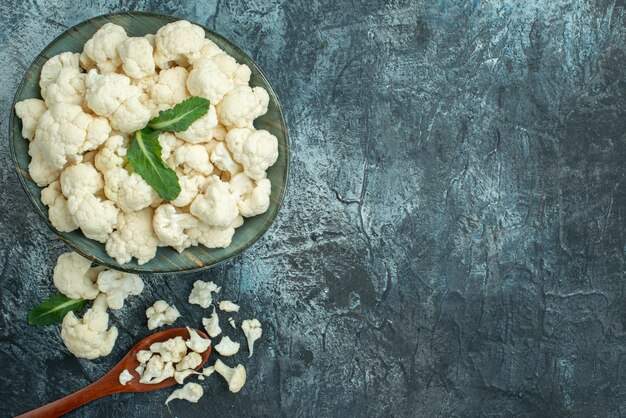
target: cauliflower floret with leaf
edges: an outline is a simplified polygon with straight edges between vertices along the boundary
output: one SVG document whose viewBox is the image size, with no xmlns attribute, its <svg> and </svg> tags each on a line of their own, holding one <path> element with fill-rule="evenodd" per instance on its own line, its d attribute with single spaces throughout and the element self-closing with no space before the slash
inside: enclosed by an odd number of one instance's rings
<svg viewBox="0 0 626 418">
<path fill-rule="evenodd" d="M 153 221 L 153 227 L 155 232 L 161 243 L 176 248 L 180 253 L 189 246 L 189 240 L 184 231 L 189 228 L 197 226 L 199 222 L 193 215 L 186 213 L 180 213 L 175 207 L 170 204 L 163 204 L 156 209 Z"/>
<path fill-rule="evenodd" d="M 146 310 L 146 316 L 148 320 L 148 329 L 151 330 L 155 329 L 164 325 L 172 325 L 180 316 L 180 314 L 176 307 L 168 305 L 164 300 L 159 300 Z"/>
<path fill-rule="evenodd" d="M 121 309 L 126 298 L 132 295 L 138 295 L 143 291 L 144 285 L 143 281 L 138 275 L 114 270 L 105 270 L 99 273 L 97 281 L 97 286 L 99 291 L 106 294 L 106 298 L 109 308 L 114 309 Z"/>
<path fill-rule="evenodd" d="M 221 288 L 219 287 L 212 281 L 206 282 L 199 280 L 194 282 L 193 288 L 189 296 L 188 301 L 191 304 L 195 304 L 199 305 L 203 308 L 208 308 L 212 302 L 212 293 L 218 293 Z"/>
<path fill-rule="evenodd" d="M 69 104 L 60 103 L 52 106 L 41 116 L 32 144 L 36 144 L 41 154 L 52 170 L 61 170 L 69 160 L 79 163 L 82 158 L 79 154 L 95 149 L 108 139 L 111 129 L 107 119 L 93 116 L 84 112 L 80 106 Z"/>
<path fill-rule="evenodd" d="M 174 60 L 180 65 L 185 66 L 188 62 L 186 56 L 195 54 L 203 47 L 205 33 L 202 28 L 187 21 L 182 20 L 167 24 L 158 30 L 155 37 L 155 50 L 154 57 L 156 65 L 162 69 L 169 69 Z"/>
<path fill-rule="evenodd" d="M 90 359 L 108 355 L 112 350 L 119 332 L 115 326 L 108 329 L 109 316 L 107 312 L 106 295 L 99 295 L 95 300 L 92 307 L 87 311 L 82 319 L 77 318 L 73 312 L 67 313 L 62 322 L 61 337 L 68 350 L 78 357 Z"/>
<path fill-rule="evenodd" d="M 101 173 L 90 163 L 82 163 L 70 166 L 63 170 L 60 177 L 60 183 L 63 194 L 66 198 L 72 195 L 89 194 L 96 194 L 103 189 L 104 183 Z"/>
<path fill-rule="evenodd" d="M 245 217 L 252 217 L 266 212 L 269 207 L 271 191 L 271 183 L 269 179 L 263 179 L 254 181 L 243 173 L 239 173 L 232 177 L 229 183 L 231 188 L 231 192 L 238 196 L 238 206 L 240 214 Z"/>
<path fill-rule="evenodd" d="M 229 131 L 226 137 L 228 147 L 232 153 L 234 159 L 242 165 L 246 174 L 253 179 L 260 180 L 266 176 L 266 170 L 275 163 L 278 157 L 278 142 L 276 137 L 267 131 L 263 130 L 254 131 L 246 128 L 237 128 Z"/>
<path fill-rule="evenodd" d="M 181 371 L 189 369 L 194 369 L 202 363 L 202 359 L 201 355 L 193 351 L 186 354 L 183 359 L 175 365 L 177 371 Z"/>
<path fill-rule="evenodd" d="M 106 242 L 118 222 L 118 216 L 119 210 L 111 200 L 103 200 L 96 196 L 91 194 L 70 195 L 67 201 L 68 209 L 74 220 L 86 237 L 102 243 Z"/>
<path fill-rule="evenodd" d="M 210 154 L 210 161 L 218 168 L 222 171 L 226 171 L 233 175 L 238 173 L 243 170 L 242 166 L 235 162 L 231 154 L 226 146 L 223 142 L 218 142 L 213 148 Z"/>
<path fill-rule="evenodd" d="M 177 363 L 182 361 L 188 352 L 185 340 L 180 336 L 177 337 L 169 339 L 165 341 L 151 344 L 150 349 L 151 352 L 159 354 L 163 360 L 163 361 Z"/>
<path fill-rule="evenodd" d="M 151 208 L 146 208 L 136 212 L 126 213 L 119 213 L 117 230 L 110 235 L 105 247 L 108 255 L 116 259 L 119 264 L 125 264 L 135 257 L 139 265 L 143 265 L 155 257 L 158 244 L 158 239 L 154 233 L 152 225 L 153 212 Z"/>
<path fill-rule="evenodd" d="M 220 121 L 227 129 L 238 128 L 249 128 L 253 129 L 253 121 L 258 117 L 265 114 L 268 110 L 269 96 L 266 90 L 262 87 L 256 87 L 252 88 L 246 85 L 242 85 L 235 88 L 226 94 L 217 106 L 217 113 Z"/>
<path fill-rule="evenodd" d="M 111 135 L 105 142 L 96 155 L 94 160 L 94 164 L 97 169 L 103 173 L 104 173 L 117 167 L 122 167 L 125 162 L 125 157 L 127 153 L 128 144 L 129 142 L 127 138 L 121 135 Z"/>
<path fill-rule="evenodd" d="M 91 268 L 91 261 L 74 252 L 69 252 L 60 255 L 55 266 L 53 274 L 53 281 L 56 288 L 63 294 L 69 298 L 74 299 L 86 299 L 93 300 L 98 296 L 99 292 L 98 288 L 95 282 L 98 276 L 98 269 Z"/>
<path fill-rule="evenodd" d="M 62 195 L 60 181 L 56 180 L 41 191 L 41 201 L 49 207 L 48 212 L 48 216 L 51 223 L 56 229 L 62 232 L 70 232 L 78 228 L 78 227 L 67 207 L 67 199 Z"/>
<path fill-rule="evenodd" d="M 189 143 L 195 144 L 202 143 L 208 143 L 214 136 L 213 130 L 218 124 L 218 120 L 215 106 L 211 105 L 207 113 L 202 117 L 192 123 L 186 131 L 178 132 L 175 135 Z"/>
<path fill-rule="evenodd" d="M 118 47 L 124 43 L 128 37 L 124 29 L 120 26 L 111 23 L 107 23 L 97 30 L 92 38 L 85 43 L 83 52 L 80 57 L 80 61 L 87 70 L 97 66 L 101 73 L 114 73 L 122 64 L 122 60 L 118 51 Z"/>
<path fill-rule="evenodd" d="M 186 99 L 190 96 L 187 90 L 186 83 L 188 75 L 188 71 L 182 67 L 174 67 L 174 68 L 163 70 L 159 73 L 157 82 L 151 88 L 151 100 L 158 106 L 165 106 L 165 108 L 170 108 Z"/>
<path fill-rule="evenodd" d="M 40 117 L 47 109 L 45 102 L 39 99 L 28 99 L 15 103 L 15 109 L 16 115 L 21 119 L 22 125 L 22 136 L 30 141 L 34 138 L 35 131 L 39 122 Z"/>
<path fill-rule="evenodd" d="M 215 176 L 211 176 L 207 181 L 204 193 L 200 194 L 195 198 L 190 207 L 190 212 L 208 226 L 218 228 L 227 228 L 234 222 L 239 214 L 238 210 L 236 197 L 230 192 L 230 188 L 228 184 L 223 182 Z"/>
<path fill-rule="evenodd" d="M 235 231 L 235 229 L 243 224 L 243 218 L 239 215 L 229 227 L 223 229 L 209 226 L 203 223 L 199 224 L 197 227 L 187 230 L 187 233 L 192 245 L 196 245 L 201 244 L 208 248 L 226 248 L 231 244 Z"/>
<path fill-rule="evenodd" d="M 171 164 L 176 167 L 181 167 L 184 174 L 197 173 L 207 176 L 213 172 L 213 166 L 210 162 L 208 153 L 205 147 L 199 144 L 184 144 L 175 149 L 171 157 Z"/>
<path fill-rule="evenodd" d="M 187 175 L 181 172 L 177 172 L 179 183 L 181 187 L 181 191 L 177 197 L 170 202 L 173 206 L 180 207 L 185 207 L 191 204 L 194 199 L 198 194 L 200 189 L 205 185 L 205 177 L 198 175 Z"/>
<path fill-rule="evenodd" d="M 155 64 L 153 56 L 153 47 L 148 39 L 144 37 L 131 37 L 124 40 L 117 48 L 122 64 L 122 68 L 126 75 L 136 79 L 142 79 L 155 74 Z"/>
<path fill-rule="evenodd" d="M 224 54 L 224 51 L 212 41 L 208 39 L 204 39 L 202 47 L 196 52 L 186 54 L 187 59 L 190 64 L 194 64 L 195 61 L 202 57 L 211 58 L 216 56 L 220 54 Z"/>
</svg>

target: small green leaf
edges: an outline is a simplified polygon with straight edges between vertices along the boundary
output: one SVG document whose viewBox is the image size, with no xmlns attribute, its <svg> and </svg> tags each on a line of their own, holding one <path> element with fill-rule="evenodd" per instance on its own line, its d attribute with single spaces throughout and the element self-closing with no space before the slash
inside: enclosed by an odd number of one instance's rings
<svg viewBox="0 0 626 418">
<path fill-rule="evenodd" d="M 199 97 L 192 97 L 179 103 L 171 109 L 161 111 L 158 116 L 149 122 L 148 127 L 154 130 L 178 132 L 185 131 L 195 121 L 203 116 L 208 112 L 210 103 L 209 100 Z"/>
<path fill-rule="evenodd" d="M 162 160 L 161 153 L 162 149 L 158 140 L 159 132 L 146 129 L 135 132 L 134 139 L 131 143 L 128 150 L 127 155 L 128 160 L 133 170 L 137 173 L 157 192 L 159 196 L 167 200 L 173 200 L 179 195 L 181 188 L 176 173 Z"/>
<path fill-rule="evenodd" d="M 44 301 L 35 307 L 29 312 L 28 321 L 30 325 L 48 325 L 61 322 L 67 313 L 71 311 L 78 311 L 82 309 L 87 301 L 83 299 L 71 299 L 61 294 L 57 294 Z"/>
</svg>

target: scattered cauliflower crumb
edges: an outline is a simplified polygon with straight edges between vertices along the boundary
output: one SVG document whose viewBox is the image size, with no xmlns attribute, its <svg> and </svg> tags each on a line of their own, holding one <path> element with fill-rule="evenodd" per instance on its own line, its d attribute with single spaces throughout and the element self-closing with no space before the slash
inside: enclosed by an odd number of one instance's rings
<svg viewBox="0 0 626 418">
<path fill-rule="evenodd" d="M 237 328 L 236 325 L 235 320 L 231 317 L 229 317 L 228 320 L 229 324 L 233 327 L 232 328 L 236 329 Z"/>
<path fill-rule="evenodd" d="M 148 329 L 153 330 L 164 325 L 172 325 L 180 316 L 180 314 L 176 307 L 168 305 L 164 300 L 159 300 L 146 310 L 146 316 L 148 320 Z"/>
<path fill-rule="evenodd" d="M 233 368 L 229 367 L 220 360 L 218 359 L 215 364 L 215 371 L 221 375 L 227 382 L 229 386 L 229 390 L 234 393 L 239 392 L 244 385 L 246 381 L 246 371 L 244 366 L 240 364 Z"/>
<path fill-rule="evenodd" d="M 120 384 L 124 385 L 124 386 L 133 379 L 133 377 L 131 373 L 126 369 L 125 369 L 120 373 L 119 378 L 119 380 Z"/>
<path fill-rule="evenodd" d="M 219 344 L 215 345 L 215 349 L 220 355 L 225 356 L 231 356 L 236 354 L 239 350 L 240 344 L 231 340 L 228 336 L 223 336 Z"/>
<path fill-rule="evenodd" d="M 203 369 L 202 374 L 203 376 L 208 377 L 215 372 L 215 367 L 214 366 L 210 366 Z"/>
<path fill-rule="evenodd" d="M 212 301 L 212 293 L 217 293 L 222 289 L 212 282 L 206 282 L 199 280 L 194 282 L 193 288 L 189 296 L 188 301 L 190 303 L 199 305 L 203 308 L 207 308 L 211 305 Z"/>
<path fill-rule="evenodd" d="M 199 384 L 190 382 L 184 385 L 182 389 L 177 389 L 169 396 L 165 402 L 166 406 L 170 401 L 177 399 L 186 400 L 193 403 L 197 403 L 203 395 L 203 388 Z"/>
<path fill-rule="evenodd" d="M 219 309 L 225 312 L 238 312 L 240 308 L 239 305 L 236 304 L 229 300 L 224 300 L 226 301 L 220 301 L 218 305 Z"/>
<path fill-rule="evenodd" d="M 241 328 L 246 336 L 249 352 L 249 357 L 253 356 L 254 345 L 255 341 L 259 339 L 262 334 L 262 330 L 260 322 L 256 318 L 251 320 L 246 320 L 242 321 Z"/>
<path fill-rule="evenodd" d="M 214 338 L 219 335 L 222 331 L 219 325 L 219 319 L 214 306 L 212 315 L 208 318 L 202 318 L 202 323 L 206 330 L 208 335 L 212 338 Z"/>
</svg>

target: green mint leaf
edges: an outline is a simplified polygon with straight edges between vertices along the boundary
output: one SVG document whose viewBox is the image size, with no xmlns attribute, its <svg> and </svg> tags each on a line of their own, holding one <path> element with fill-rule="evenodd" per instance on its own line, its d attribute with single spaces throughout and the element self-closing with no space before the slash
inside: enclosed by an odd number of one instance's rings
<svg viewBox="0 0 626 418">
<path fill-rule="evenodd" d="M 61 322 L 67 313 L 71 311 L 78 311 L 82 309 L 87 301 L 83 299 L 71 299 L 61 294 L 57 294 L 44 301 L 35 307 L 29 312 L 28 321 L 30 325 L 48 325 Z"/>
<path fill-rule="evenodd" d="M 158 140 L 159 135 L 159 131 L 153 131 L 144 128 L 143 130 L 135 132 L 133 141 L 131 143 L 127 152 L 127 158 L 134 172 L 138 173 L 158 194 L 162 198 L 168 200 L 174 200 L 181 193 L 181 188 L 176 173 L 162 160 L 161 153 L 161 146 Z"/>
<path fill-rule="evenodd" d="M 161 111 L 158 116 L 149 122 L 148 127 L 154 130 L 178 132 L 185 131 L 195 121 L 203 116 L 208 112 L 210 103 L 209 100 L 199 97 L 192 97 L 179 103 L 171 109 Z"/>
</svg>

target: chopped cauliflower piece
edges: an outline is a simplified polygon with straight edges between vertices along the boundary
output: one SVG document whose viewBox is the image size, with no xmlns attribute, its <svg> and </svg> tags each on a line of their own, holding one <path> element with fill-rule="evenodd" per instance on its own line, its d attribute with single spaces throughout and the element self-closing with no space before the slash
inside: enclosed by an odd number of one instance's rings
<svg viewBox="0 0 626 418">
<path fill-rule="evenodd" d="M 60 292 L 69 298 L 74 299 L 86 299 L 93 300 L 98 296 L 99 291 L 95 283 L 97 276 L 97 270 L 91 268 L 91 261 L 87 259 L 75 252 L 70 252 L 59 255 L 54 269 L 53 278 L 54 285 Z"/>
<path fill-rule="evenodd" d="M 155 329 L 164 325 L 172 325 L 180 316 L 180 314 L 176 307 L 168 305 L 164 300 L 159 300 L 146 310 L 146 316 L 148 319 L 148 329 L 151 330 Z"/>
<path fill-rule="evenodd" d="M 154 230 L 161 243 L 176 248 L 180 252 L 189 246 L 189 239 L 184 230 L 188 228 L 192 228 L 198 225 L 199 221 L 192 215 L 187 213 L 179 213 L 174 206 L 167 204 L 163 204 L 156 209 L 153 221 Z"/>
<path fill-rule="evenodd" d="M 140 364 L 144 364 L 147 363 L 154 353 L 152 351 L 148 350 L 141 350 L 137 352 L 136 358 Z"/>
<path fill-rule="evenodd" d="M 210 155 L 210 159 L 213 164 L 221 170 L 229 172 L 232 176 L 242 171 L 242 166 L 235 162 L 231 154 L 225 144 L 219 141 L 214 147 Z"/>
<path fill-rule="evenodd" d="M 218 305 L 219 309 L 225 312 L 238 312 L 240 308 L 239 305 L 236 304 L 229 300 L 224 300 L 226 301 L 220 301 Z"/>
<path fill-rule="evenodd" d="M 235 88 L 226 94 L 217 106 L 217 111 L 220 122 L 228 129 L 237 128 L 247 128 L 254 129 L 253 122 L 256 118 L 265 114 L 268 110 L 269 96 L 266 90 L 262 87 L 256 87 L 252 88 L 246 85 L 242 85 Z"/>
<path fill-rule="evenodd" d="M 125 386 L 128 382 L 132 381 L 133 377 L 131 373 L 126 369 L 125 369 L 120 373 L 119 378 L 119 383 Z"/>
<path fill-rule="evenodd" d="M 68 199 L 67 204 L 68 210 L 76 223 L 86 237 L 97 241 L 103 243 L 107 242 L 115 226 L 119 226 L 118 221 L 118 216 L 119 210 L 111 200 L 103 200 L 93 195 L 85 194 L 79 195 L 71 195 Z"/>
<path fill-rule="evenodd" d="M 264 213 L 268 210 L 270 203 L 271 187 L 271 183 L 269 179 L 262 179 L 256 181 L 253 189 L 239 197 L 238 206 L 240 214 L 245 217 L 252 217 Z"/>
<path fill-rule="evenodd" d="M 177 371 L 182 371 L 188 369 L 194 369 L 199 366 L 202 362 L 202 357 L 197 352 L 193 351 L 186 354 L 183 359 L 175 365 Z"/>
<path fill-rule="evenodd" d="M 239 350 L 240 344 L 231 340 L 228 336 L 223 336 L 219 343 L 214 347 L 219 354 L 223 356 L 231 356 L 236 354 Z"/>
<path fill-rule="evenodd" d="M 202 318 L 202 323 L 206 330 L 208 335 L 212 338 L 214 338 L 219 335 L 222 331 L 219 325 L 219 319 L 214 306 L 213 306 L 213 314 L 208 318 Z"/>
<path fill-rule="evenodd" d="M 203 388 L 199 384 L 190 382 L 184 385 L 183 388 L 174 390 L 170 396 L 166 399 L 165 403 L 166 405 L 171 401 L 176 399 L 185 400 L 196 404 L 203 395 Z"/>
<path fill-rule="evenodd" d="M 139 382 L 146 384 L 154 384 L 159 383 L 166 379 L 174 376 L 175 369 L 172 362 L 165 362 L 159 354 L 154 354 L 147 363 L 144 371 Z"/>
<path fill-rule="evenodd" d="M 239 364 L 235 367 L 231 368 L 218 359 L 215 364 L 215 371 L 221 375 L 227 382 L 229 386 L 229 390 L 234 393 L 239 392 L 244 385 L 246 381 L 246 371 L 243 365 Z"/>
<path fill-rule="evenodd" d="M 32 157 L 28 167 L 28 171 L 33 181 L 40 187 L 44 187 L 52 183 L 58 179 L 60 175 L 60 169 L 53 168 L 44 157 L 43 152 L 37 141 L 32 141 L 29 146 L 28 154 Z"/>
<path fill-rule="evenodd" d="M 188 71 L 182 67 L 174 67 L 174 68 L 163 70 L 159 73 L 157 81 L 150 89 L 150 95 L 153 102 L 158 106 L 163 106 L 166 108 L 170 108 L 190 97 L 186 87 L 186 83 L 188 75 Z"/>
<path fill-rule="evenodd" d="M 185 144 L 176 148 L 171 158 L 173 166 L 181 167 L 184 174 L 189 174 L 198 173 L 205 176 L 209 175 L 213 172 L 213 167 L 209 159 L 209 155 L 205 147 L 199 144 Z"/>
<path fill-rule="evenodd" d="M 253 356 L 254 345 L 255 341 L 259 339 L 262 334 L 262 330 L 260 322 L 256 318 L 251 320 L 246 320 L 242 321 L 241 328 L 246 336 L 249 352 L 249 357 Z"/>
<path fill-rule="evenodd" d="M 208 308 L 212 302 L 212 293 L 218 293 L 221 288 L 217 286 L 213 281 L 206 282 L 199 280 L 194 282 L 193 288 L 189 296 L 188 301 L 190 303 L 199 305 L 203 308 Z"/>
<path fill-rule="evenodd" d="M 174 61 L 180 65 L 184 66 L 188 63 L 186 55 L 195 55 L 204 45 L 205 32 L 202 28 L 187 21 L 182 20 L 170 23 L 160 28 L 157 32 L 155 38 L 155 48 L 154 57 L 156 65 L 162 69 L 169 69 Z"/>
<path fill-rule="evenodd" d="M 70 232 L 78 228 L 78 227 L 67 207 L 67 199 L 62 195 L 60 181 L 56 180 L 43 189 L 41 193 L 41 201 L 49 207 L 48 212 L 49 220 L 56 229 L 62 232 Z"/>
<path fill-rule="evenodd" d="M 165 341 L 151 344 L 150 349 L 151 352 L 159 354 L 163 360 L 163 361 L 176 363 L 180 362 L 184 359 L 187 354 L 187 347 L 183 338 L 179 336 L 169 339 Z"/>
<path fill-rule="evenodd" d="M 141 79 L 149 77 L 155 74 L 155 64 L 153 56 L 153 47 L 146 37 L 129 37 L 119 44 L 118 49 L 119 56 L 122 63 L 122 68 L 126 75 L 135 79 Z"/>
<path fill-rule="evenodd" d="M 186 342 L 187 347 L 194 351 L 194 352 L 201 353 L 205 352 L 211 344 L 211 340 L 203 338 L 198 334 L 196 330 L 191 328 L 187 327 L 190 337 Z"/>
<path fill-rule="evenodd" d="M 93 37 L 86 42 L 84 48 L 81 58 L 84 68 L 88 70 L 97 66 L 102 73 L 114 73 L 122 64 L 122 60 L 118 52 L 118 48 L 125 42 L 128 37 L 124 29 L 120 26 L 110 23 L 106 23 L 95 33 Z"/>
<path fill-rule="evenodd" d="M 22 136 L 30 141 L 34 138 L 35 131 L 39 122 L 40 116 L 48 109 L 43 100 L 31 98 L 33 99 L 28 99 L 15 103 L 15 109 L 16 115 L 21 119 L 22 125 Z"/>
<path fill-rule="evenodd" d="M 210 366 L 203 369 L 202 374 L 203 376 L 207 377 L 214 373 L 215 369 L 215 367 L 214 366 Z"/>
<path fill-rule="evenodd" d="M 202 117 L 192 123 L 187 130 L 175 133 L 176 136 L 191 144 L 204 143 L 208 143 L 214 136 L 214 130 L 218 125 L 218 120 L 215 106 L 210 105 L 208 112 Z"/>
<path fill-rule="evenodd" d="M 121 309 L 127 297 L 133 295 L 138 295 L 143 291 L 144 285 L 143 281 L 138 275 L 114 270 L 103 270 L 98 276 L 97 283 L 99 291 L 106 294 L 107 303 L 110 309 Z"/>
<path fill-rule="evenodd" d="M 185 379 L 192 374 L 201 374 L 192 369 L 185 369 L 187 370 L 180 371 L 176 371 L 174 375 L 174 377 L 175 381 L 179 384 L 183 384 L 184 380 Z"/>
<path fill-rule="evenodd" d="M 230 318 L 229 316 L 228 321 L 232 328 L 237 329 L 235 320 L 231 317 Z"/>
<path fill-rule="evenodd" d="M 227 228 L 235 221 L 239 213 L 235 196 L 231 193 L 229 185 L 223 182 L 216 176 L 211 176 L 207 181 L 204 193 L 198 195 L 193 201 L 190 207 L 190 212 L 207 225 L 218 228 Z"/>
<path fill-rule="evenodd" d="M 152 208 L 145 208 L 139 211 L 128 213 L 120 213 L 118 219 L 117 226 L 117 230 L 111 234 L 106 242 L 106 250 L 108 255 L 116 259 L 119 264 L 125 264 L 135 257 L 139 265 L 145 264 L 155 256 L 158 244 L 158 240 L 152 227 L 153 213 Z"/>
<path fill-rule="evenodd" d="M 104 173 L 115 168 L 119 168 L 123 166 L 125 162 L 125 158 L 129 142 L 127 138 L 121 135 L 111 135 L 104 143 L 95 156 L 94 161 L 94 165 L 100 172 Z"/>
<path fill-rule="evenodd" d="M 101 173 L 90 163 L 82 163 L 70 166 L 63 170 L 60 177 L 60 183 L 63 194 L 66 198 L 68 198 L 73 195 L 89 194 L 94 195 L 101 191 L 103 189 L 104 183 Z"/>
<path fill-rule="evenodd" d="M 266 170 L 275 163 L 278 157 L 278 142 L 276 137 L 267 131 L 263 130 L 254 131 L 246 128 L 236 128 L 230 130 L 226 136 L 226 140 L 228 147 L 232 153 L 235 160 L 242 165 L 246 174 L 253 179 L 260 180 L 266 176 Z"/>
</svg>

